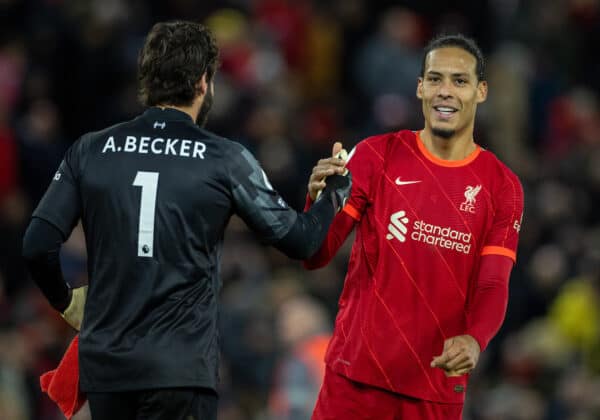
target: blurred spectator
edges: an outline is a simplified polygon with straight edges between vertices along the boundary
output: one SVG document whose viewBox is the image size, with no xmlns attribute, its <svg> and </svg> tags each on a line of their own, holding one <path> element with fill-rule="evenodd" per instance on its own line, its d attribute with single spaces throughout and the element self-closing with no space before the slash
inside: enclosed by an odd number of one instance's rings
<svg viewBox="0 0 600 420">
<path fill-rule="evenodd" d="M 37 203 L 45 191 L 61 160 L 66 149 L 60 128 L 59 114 L 56 105 L 47 99 L 37 99 L 31 103 L 25 114 L 17 124 L 17 128 L 20 149 L 19 153 L 20 157 L 21 174 L 22 184 L 26 193 L 33 203 Z M 40 180 L 47 180 L 41 183 Z"/>
<path fill-rule="evenodd" d="M 310 418 L 320 389 L 325 371 L 325 366 L 323 362 L 328 343 L 331 337 L 330 328 L 331 322 L 328 318 L 325 310 L 314 300 L 306 296 L 299 295 L 288 300 L 279 306 L 277 332 L 284 348 L 284 356 L 281 360 L 275 372 L 276 377 L 270 399 L 270 411 L 272 420 L 301 420 Z"/>
<path fill-rule="evenodd" d="M 417 14 L 407 9 L 398 7 L 387 11 L 382 15 L 378 32 L 370 39 L 358 53 L 355 68 L 358 86 L 373 105 L 373 113 L 379 127 L 386 129 L 397 129 L 402 126 L 410 126 L 418 113 L 418 103 L 415 96 L 417 79 L 420 73 L 421 65 L 421 51 L 423 44 L 423 38 L 422 21 Z"/>
</svg>

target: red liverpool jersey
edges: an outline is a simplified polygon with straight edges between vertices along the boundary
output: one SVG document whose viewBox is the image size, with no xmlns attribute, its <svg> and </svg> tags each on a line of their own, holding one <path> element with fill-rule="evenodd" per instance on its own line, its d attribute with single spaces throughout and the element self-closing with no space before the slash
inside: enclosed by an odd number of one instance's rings
<svg viewBox="0 0 600 420">
<path fill-rule="evenodd" d="M 459 403 L 464 401 L 468 375 L 447 378 L 441 369 L 429 367 L 432 358 L 440 354 L 446 338 L 468 333 L 469 302 L 474 293 L 480 256 L 493 253 L 515 259 L 523 205 L 523 192 L 518 178 L 490 152 L 479 147 L 462 161 L 444 161 L 430 154 L 416 132 L 402 131 L 368 138 L 358 144 L 351 153 L 347 165 L 353 176 L 352 193 L 344 212 L 356 220 L 356 235 L 350 258 L 333 337 L 327 352 L 326 363 L 335 371 L 353 380 L 421 399 L 439 402 Z M 336 232 L 335 222 L 321 251 L 306 264 L 318 267 L 331 258 L 331 244 L 349 232 Z"/>
</svg>

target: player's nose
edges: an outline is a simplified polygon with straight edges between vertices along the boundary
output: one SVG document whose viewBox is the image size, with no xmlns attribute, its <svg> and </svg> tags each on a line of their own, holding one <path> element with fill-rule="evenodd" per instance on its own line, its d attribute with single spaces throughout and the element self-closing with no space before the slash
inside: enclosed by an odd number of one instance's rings
<svg viewBox="0 0 600 420">
<path fill-rule="evenodd" d="M 451 81 L 445 80 L 440 83 L 440 84 L 438 88 L 438 93 L 437 91 L 438 96 L 445 99 L 449 98 L 453 96 L 452 85 Z"/>
</svg>

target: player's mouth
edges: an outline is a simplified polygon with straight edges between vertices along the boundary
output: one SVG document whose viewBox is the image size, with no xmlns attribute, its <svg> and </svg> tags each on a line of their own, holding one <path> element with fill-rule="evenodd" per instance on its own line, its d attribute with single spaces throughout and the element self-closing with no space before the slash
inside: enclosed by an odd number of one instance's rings
<svg viewBox="0 0 600 420">
<path fill-rule="evenodd" d="M 435 106 L 432 108 L 436 111 L 436 115 L 438 119 L 444 120 L 448 120 L 452 118 L 454 114 L 459 110 L 455 108 L 447 106 Z"/>
</svg>

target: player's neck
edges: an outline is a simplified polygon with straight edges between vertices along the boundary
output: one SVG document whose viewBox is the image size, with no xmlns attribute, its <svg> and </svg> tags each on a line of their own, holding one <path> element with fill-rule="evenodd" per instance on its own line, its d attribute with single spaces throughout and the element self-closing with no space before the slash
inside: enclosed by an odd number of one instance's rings
<svg viewBox="0 0 600 420">
<path fill-rule="evenodd" d="M 181 112 L 185 113 L 191 117 L 194 122 L 197 120 L 200 109 L 202 102 L 201 100 L 196 99 L 191 105 L 187 106 L 167 104 L 161 104 L 156 106 L 162 109 L 169 108 L 177 110 Z"/>
<path fill-rule="evenodd" d="M 457 133 L 449 138 L 444 138 L 433 134 L 427 127 L 420 132 L 420 137 L 426 149 L 439 159 L 451 161 L 456 161 L 464 159 L 476 150 L 477 146 L 473 139 L 472 131 L 467 131 L 464 133 Z"/>
</svg>

